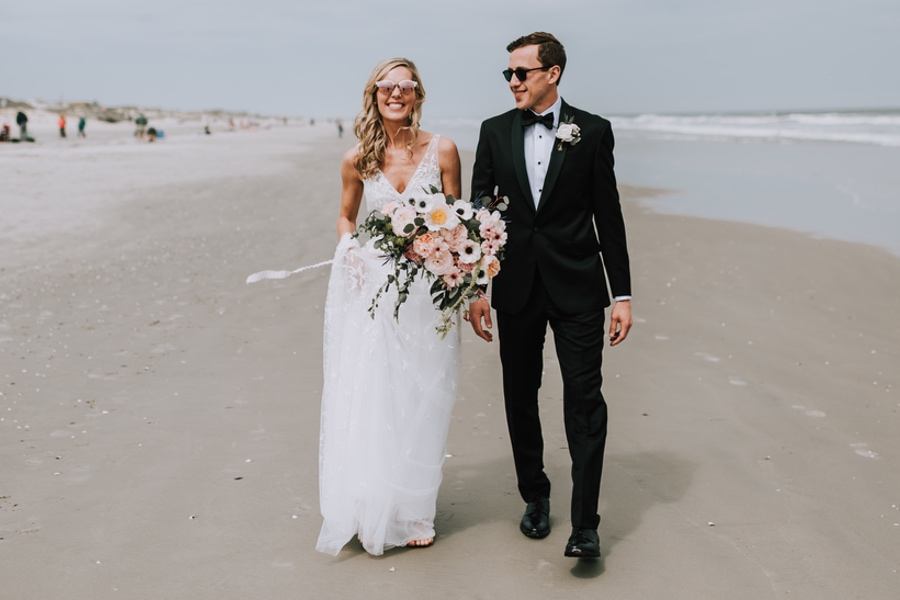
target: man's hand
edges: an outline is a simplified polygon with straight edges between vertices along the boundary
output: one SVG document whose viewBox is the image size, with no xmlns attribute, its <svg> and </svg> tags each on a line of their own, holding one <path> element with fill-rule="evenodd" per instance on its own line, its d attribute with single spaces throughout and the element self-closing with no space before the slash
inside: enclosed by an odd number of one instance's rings
<svg viewBox="0 0 900 600">
<path fill-rule="evenodd" d="M 468 310 L 463 317 L 470 322 L 476 335 L 488 342 L 492 342 L 493 336 L 489 330 L 492 328 L 491 311 L 490 304 L 486 298 L 479 298 L 470 304 Z M 482 326 L 482 318 L 484 322 Z"/>
<path fill-rule="evenodd" d="M 616 346 L 625 340 L 632 326 L 633 322 L 631 311 L 631 300 L 620 300 L 615 303 L 612 309 L 610 323 L 609 333 L 611 346 Z"/>
</svg>

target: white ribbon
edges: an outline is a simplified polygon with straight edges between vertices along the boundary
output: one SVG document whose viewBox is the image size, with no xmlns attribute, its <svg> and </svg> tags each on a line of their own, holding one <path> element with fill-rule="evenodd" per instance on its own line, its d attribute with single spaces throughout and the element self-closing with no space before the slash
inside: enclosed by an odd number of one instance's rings
<svg viewBox="0 0 900 600">
<path fill-rule="evenodd" d="M 334 260 L 328 260 L 317 263 L 301 267 L 291 271 L 284 271 L 266 270 L 254 273 L 247 277 L 246 284 L 256 283 L 257 282 L 266 279 L 284 279 L 301 272 L 318 268 L 331 264 Z"/>
</svg>

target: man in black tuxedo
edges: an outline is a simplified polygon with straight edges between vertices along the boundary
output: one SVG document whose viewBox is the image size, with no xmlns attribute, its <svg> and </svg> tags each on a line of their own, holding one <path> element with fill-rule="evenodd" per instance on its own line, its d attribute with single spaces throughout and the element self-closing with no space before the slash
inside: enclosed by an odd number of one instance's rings
<svg viewBox="0 0 900 600">
<path fill-rule="evenodd" d="M 615 301 L 611 314 L 609 332 L 612 347 L 624 341 L 632 324 L 629 263 L 624 226 L 613 167 L 613 135 L 609 121 L 566 104 L 557 93 L 566 62 L 564 47 L 552 34 L 537 32 L 509 43 L 509 67 L 503 73 L 515 98 L 516 108 L 482 123 L 473 172 L 472 198 L 498 193 L 509 198 L 506 214 L 508 238 L 502 270 L 494 280 L 491 303 L 486 297 L 470 304 L 468 317 L 476 334 L 488 341 L 492 340 L 490 306 L 497 312 L 505 405 L 519 489 L 526 506 L 519 529 L 530 538 L 543 538 L 550 534 L 549 515 L 550 482 L 545 473 L 538 398 L 542 369 L 542 352 L 548 323 L 553 330 L 564 387 L 564 419 L 572 465 L 571 535 L 564 550 L 567 557 L 600 557 L 597 509 L 607 428 L 607 407 L 601 391 L 601 370 L 605 309 L 611 304 L 604 269 Z"/>
</svg>

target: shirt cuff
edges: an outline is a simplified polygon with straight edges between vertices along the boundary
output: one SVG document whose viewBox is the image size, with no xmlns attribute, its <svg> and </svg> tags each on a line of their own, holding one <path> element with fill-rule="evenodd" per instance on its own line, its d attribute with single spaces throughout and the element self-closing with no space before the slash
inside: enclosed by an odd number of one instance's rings
<svg viewBox="0 0 900 600">
<path fill-rule="evenodd" d="M 627 300 L 631 300 L 632 296 L 630 295 L 624 295 L 622 296 L 616 296 L 613 298 L 616 302 L 621 301 Z"/>
</svg>

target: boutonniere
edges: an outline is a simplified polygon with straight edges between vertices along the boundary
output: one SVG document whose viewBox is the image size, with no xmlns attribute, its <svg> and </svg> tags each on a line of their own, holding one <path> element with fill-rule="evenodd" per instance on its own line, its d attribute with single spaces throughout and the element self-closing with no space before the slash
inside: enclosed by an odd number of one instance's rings
<svg viewBox="0 0 900 600">
<path fill-rule="evenodd" d="M 557 129 L 556 138 L 558 140 L 557 149 L 559 151 L 563 149 L 563 145 L 566 144 L 573 146 L 579 142 L 581 138 L 580 128 L 574 122 L 574 116 L 568 116 L 564 121 L 560 123 Z"/>
</svg>

